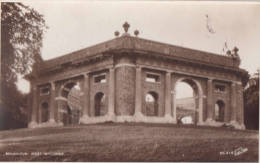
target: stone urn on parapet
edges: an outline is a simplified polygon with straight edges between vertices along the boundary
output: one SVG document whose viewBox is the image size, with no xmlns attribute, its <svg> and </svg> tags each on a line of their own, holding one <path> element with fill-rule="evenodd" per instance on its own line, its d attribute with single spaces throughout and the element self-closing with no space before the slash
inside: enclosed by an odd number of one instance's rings
<svg viewBox="0 0 260 163">
<path fill-rule="evenodd" d="M 226 55 L 230 57 L 234 60 L 234 65 L 235 67 L 239 67 L 239 66 L 241 62 L 241 60 L 238 54 L 239 49 L 235 46 L 232 51 L 232 53 L 229 49 L 226 54 Z"/>
<path fill-rule="evenodd" d="M 128 23 L 129 22 L 125 22 L 122 27 L 124 28 L 125 33 L 122 35 L 128 35 L 129 37 L 130 33 L 129 35 L 128 30 L 130 26 Z"/>
</svg>

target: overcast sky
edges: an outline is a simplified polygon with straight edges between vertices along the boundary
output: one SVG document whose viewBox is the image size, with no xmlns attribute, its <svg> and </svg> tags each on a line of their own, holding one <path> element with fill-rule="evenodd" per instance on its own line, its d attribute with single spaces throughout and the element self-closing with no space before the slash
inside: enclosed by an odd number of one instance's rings
<svg viewBox="0 0 260 163">
<path fill-rule="evenodd" d="M 126 21 L 130 24 L 130 35 L 137 28 L 140 32 L 140 37 L 174 45 L 179 45 L 190 48 L 221 54 L 225 42 L 227 42 L 228 48 L 232 50 L 235 45 L 239 48 L 239 54 L 242 60 L 241 67 L 253 74 L 260 66 L 260 61 L 259 57 L 260 53 L 260 3 L 236 2 L 159 2 L 155 1 L 145 2 L 138 2 L 130 1 L 126 2 L 112 1 L 107 2 L 103 1 L 71 2 L 67 1 L 62 3 L 57 2 L 29 2 L 25 3 L 35 9 L 43 15 L 49 28 L 46 33 L 43 41 L 42 56 L 45 59 L 49 59 L 69 53 L 73 51 L 88 47 L 107 40 L 114 38 L 114 31 L 118 31 L 123 34 L 122 24 Z M 28 85 L 23 82 L 18 87 L 27 90 Z M 207 24 L 211 31 L 207 28 Z"/>
</svg>

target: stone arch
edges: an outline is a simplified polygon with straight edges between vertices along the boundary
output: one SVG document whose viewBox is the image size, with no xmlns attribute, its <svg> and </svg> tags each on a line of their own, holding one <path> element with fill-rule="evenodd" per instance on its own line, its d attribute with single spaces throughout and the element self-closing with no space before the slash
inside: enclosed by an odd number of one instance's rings
<svg viewBox="0 0 260 163">
<path fill-rule="evenodd" d="M 214 119 L 219 122 L 224 122 L 225 107 L 225 104 L 223 100 L 218 99 L 215 104 L 214 115 Z"/>
<path fill-rule="evenodd" d="M 72 80 L 69 80 L 63 84 L 62 85 L 58 93 L 59 97 L 55 99 L 59 100 L 60 103 L 63 103 L 61 107 L 59 107 L 60 121 L 65 125 L 72 124 L 77 124 L 79 123 L 79 119 L 81 115 L 81 114 L 80 110 L 76 110 L 72 108 L 71 107 L 69 104 L 69 98 L 68 98 L 70 93 L 74 86 L 75 86 L 79 83 L 80 86 L 80 83 L 78 82 L 80 81 L 71 79 Z"/>
<path fill-rule="evenodd" d="M 40 119 L 40 123 L 43 123 L 48 121 L 49 119 L 49 106 L 48 102 L 45 101 L 41 103 L 40 106 L 40 114 L 39 112 L 40 116 L 39 114 Z"/>
<path fill-rule="evenodd" d="M 75 80 L 70 80 L 66 82 L 61 86 L 59 93 L 59 96 L 62 97 L 67 98 L 70 91 L 78 82 Z"/>
<path fill-rule="evenodd" d="M 199 124 L 199 125 L 203 124 L 203 100 L 204 96 L 202 87 L 200 82 L 195 79 L 191 77 L 180 77 L 175 81 L 174 86 L 173 93 L 174 91 L 173 106 L 173 113 L 175 118 L 177 118 L 176 113 L 177 115 L 176 108 L 176 86 L 178 83 L 179 82 L 184 82 L 188 84 L 192 87 L 195 99 L 195 124 Z"/>
<path fill-rule="evenodd" d="M 159 94 L 155 91 L 148 91 L 145 95 L 145 115 L 148 116 L 158 116 L 159 110 L 159 102 L 158 104 L 159 98 Z"/>
<path fill-rule="evenodd" d="M 106 98 L 104 93 L 102 92 L 97 92 L 94 97 L 94 115 L 97 116 L 102 116 L 106 114 L 105 103 L 105 98 Z"/>
</svg>

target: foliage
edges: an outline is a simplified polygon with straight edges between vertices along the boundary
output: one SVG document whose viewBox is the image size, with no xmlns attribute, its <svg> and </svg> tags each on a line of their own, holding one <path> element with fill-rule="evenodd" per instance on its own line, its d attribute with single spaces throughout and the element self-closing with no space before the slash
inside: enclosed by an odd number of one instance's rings
<svg viewBox="0 0 260 163">
<path fill-rule="evenodd" d="M 2 91 L 5 92 L 5 96 L 2 97 L 3 102 L 4 101 L 0 109 L 0 130 L 14 128 L 26 127 L 27 121 L 27 111 L 26 109 L 27 105 L 26 100 L 27 102 L 27 95 L 23 94 L 20 92 L 18 90 L 15 84 L 14 83 L 10 84 L 9 82 L 8 86 L 6 83 Z"/>
<path fill-rule="evenodd" d="M 41 61 L 40 53 L 40 49 L 42 46 L 42 40 L 45 29 L 47 29 L 43 16 L 33 9 L 20 3 L 5 3 L 4 1 L 1 5 L 2 14 L 1 12 L 1 44 L 2 64 L 1 66 L 2 74 L 1 74 L 4 79 L 9 82 L 15 82 L 17 79 L 17 73 L 23 74 L 27 74 L 31 71 L 31 67 L 35 61 Z"/>
<path fill-rule="evenodd" d="M 242 85 L 244 89 L 249 81 L 250 75 L 249 76 L 248 72 L 244 72 L 242 76 Z"/>
<path fill-rule="evenodd" d="M 245 109 L 245 124 L 248 129 L 259 129 L 259 74 L 255 74 L 255 76 L 250 79 L 248 83 L 248 87 L 246 88 L 244 93 Z"/>
<path fill-rule="evenodd" d="M 25 75 L 31 72 L 34 63 L 42 61 L 40 54 L 40 49 L 42 46 L 42 41 L 43 35 L 47 27 L 43 18 L 43 16 L 33 9 L 21 3 L 12 3 L 3 2 L 1 5 L 1 72 L 1 87 L 0 116 L 6 117 L 7 123 L 12 120 L 25 121 L 25 118 L 20 109 L 26 106 L 26 96 L 22 94 L 18 91 L 15 83 L 17 82 L 18 74 Z"/>
</svg>

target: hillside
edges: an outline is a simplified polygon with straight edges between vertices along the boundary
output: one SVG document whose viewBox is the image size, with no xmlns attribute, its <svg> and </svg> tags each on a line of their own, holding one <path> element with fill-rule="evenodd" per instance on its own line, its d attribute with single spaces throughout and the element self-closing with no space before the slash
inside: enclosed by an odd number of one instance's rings
<svg viewBox="0 0 260 163">
<path fill-rule="evenodd" d="M 142 124 L 128 123 L 122 124 L 106 123 L 108 124 L 70 126 L 66 127 L 33 129 L 21 129 L 9 131 L 0 131 L 0 161 L 92 161 L 258 161 L 258 132 L 249 130 L 243 131 L 221 128 L 170 125 L 148 124 Z"/>
</svg>

